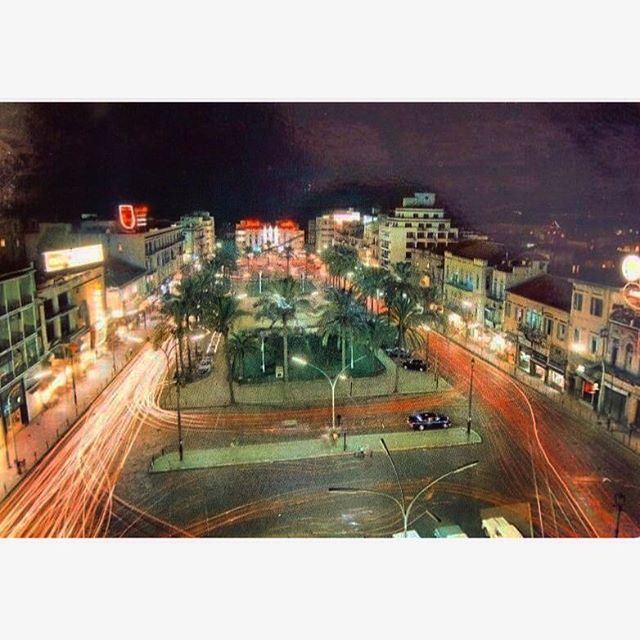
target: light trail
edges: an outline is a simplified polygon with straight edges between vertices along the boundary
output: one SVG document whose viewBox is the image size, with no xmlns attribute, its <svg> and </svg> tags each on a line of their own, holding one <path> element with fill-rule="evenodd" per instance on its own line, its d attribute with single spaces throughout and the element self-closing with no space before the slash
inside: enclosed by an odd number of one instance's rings
<svg viewBox="0 0 640 640">
<path fill-rule="evenodd" d="M 146 346 L 97 399 L 88 411 L 0 506 L 0 537 L 94 537 L 104 535 L 108 527 L 112 512 L 115 485 L 128 455 L 150 407 L 155 406 L 158 392 L 167 373 L 163 355 Z"/>
</svg>

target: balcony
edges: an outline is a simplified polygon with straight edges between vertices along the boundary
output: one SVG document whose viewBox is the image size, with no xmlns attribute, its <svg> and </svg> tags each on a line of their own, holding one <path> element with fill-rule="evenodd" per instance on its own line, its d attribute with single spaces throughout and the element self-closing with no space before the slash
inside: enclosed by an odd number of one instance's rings
<svg viewBox="0 0 640 640">
<path fill-rule="evenodd" d="M 461 290 L 469 292 L 473 292 L 474 288 L 472 283 L 456 280 L 449 280 L 446 284 Z"/>
<path fill-rule="evenodd" d="M 542 346 L 546 346 L 547 342 L 547 336 L 541 331 L 535 327 L 531 327 L 525 323 L 521 322 L 518 326 L 518 329 L 525 339 L 529 341 L 532 344 L 536 344 Z"/>
</svg>

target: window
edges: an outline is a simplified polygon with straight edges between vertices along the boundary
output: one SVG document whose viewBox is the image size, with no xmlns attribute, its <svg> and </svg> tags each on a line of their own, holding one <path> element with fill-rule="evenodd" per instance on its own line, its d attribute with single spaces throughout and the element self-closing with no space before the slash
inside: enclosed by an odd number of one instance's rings
<svg viewBox="0 0 640 640">
<path fill-rule="evenodd" d="M 3 237 L 1 240 L 0 238 L 0 247 L 4 248 L 6 245 L 6 241 Z"/>
<path fill-rule="evenodd" d="M 580 331 L 580 330 L 581 329 L 578 328 L 574 329 L 574 342 L 579 343 L 581 338 Z"/>
<path fill-rule="evenodd" d="M 507 302 L 505 306 L 505 313 L 506 317 L 511 317 L 511 303 L 509 302 Z"/>
<path fill-rule="evenodd" d="M 551 318 L 545 317 L 543 320 L 543 331 L 545 335 L 550 336 L 552 334 L 553 330 L 553 321 Z"/>
<path fill-rule="evenodd" d="M 590 343 L 590 351 L 592 355 L 594 355 L 598 353 L 598 349 L 599 341 L 598 336 L 592 335 L 591 334 Z"/>
<path fill-rule="evenodd" d="M 627 371 L 631 370 L 634 351 L 633 345 L 631 343 L 627 343 L 625 350 L 625 360 L 624 367 Z"/>
<path fill-rule="evenodd" d="M 566 325 L 563 323 L 558 323 L 557 328 L 557 338 L 560 340 L 564 340 L 566 335 Z"/>
<path fill-rule="evenodd" d="M 603 313 L 603 300 L 600 298 L 591 297 L 590 312 L 592 316 L 602 317 Z"/>
<path fill-rule="evenodd" d="M 574 292 L 573 299 L 573 309 L 576 311 L 582 311 L 583 299 L 583 295 L 580 293 Z"/>
<path fill-rule="evenodd" d="M 405 255 L 405 259 L 411 259 L 412 254 L 411 251 L 407 251 Z"/>
<path fill-rule="evenodd" d="M 516 319 L 518 322 L 522 321 L 523 313 L 523 309 L 520 307 L 516 307 Z"/>
</svg>

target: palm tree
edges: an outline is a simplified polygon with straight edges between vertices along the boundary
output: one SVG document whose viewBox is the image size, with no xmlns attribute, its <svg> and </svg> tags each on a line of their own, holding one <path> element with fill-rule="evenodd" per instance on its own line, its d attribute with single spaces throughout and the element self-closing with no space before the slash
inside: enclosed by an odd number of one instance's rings
<svg viewBox="0 0 640 640">
<path fill-rule="evenodd" d="M 177 345 L 180 371 L 177 372 L 178 376 L 184 374 L 183 345 L 183 340 L 188 330 L 187 325 L 188 321 L 189 307 L 184 297 L 178 296 L 174 296 L 163 301 L 160 311 L 165 320 L 159 324 L 164 326 L 167 333 L 169 333 L 175 338 Z M 157 339 L 160 340 L 159 334 Z"/>
<path fill-rule="evenodd" d="M 286 277 L 289 278 L 290 276 L 290 260 L 294 255 L 294 251 L 290 244 L 286 244 L 283 249 L 283 254 L 285 258 L 286 262 Z"/>
<path fill-rule="evenodd" d="M 299 283 L 291 278 L 274 281 L 254 306 L 259 309 L 257 319 L 267 319 L 271 321 L 271 327 L 279 323 L 282 327 L 283 345 L 283 361 L 284 379 L 285 385 L 288 381 L 288 341 L 289 329 L 296 320 L 301 310 L 309 306 L 309 300 L 302 295 Z"/>
<path fill-rule="evenodd" d="M 255 334 L 246 330 L 242 330 L 237 332 L 232 333 L 229 338 L 229 347 L 232 365 L 232 372 L 235 367 L 237 361 L 240 365 L 240 373 L 242 378 L 244 378 L 245 372 L 245 357 L 251 354 L 258 350 L 258 340 Z"/>
<path fill-rule="evenodd" d="M 238 301 L 235 297 L 227 294 L 213 296 L 206 302 L 204 317 L 204 323 L 208 328 L 221 334 L 224 340 L 224 350 L 227 366 L 227 382 L 229 387 L 230 399 L 231 404 L 235 404 L 235 398 L 233 388 L 231 351 L 229 343 L 229 333 L 237 319 L 247 314 L 247 312 L 240 309 Z"/>
<path fill-rule="evenodd" d="M 407 296 L 400 295 L 393 302 L 389 310 L 391 323 L 395 325 L 397 329 L 397 343 L 399 347 L 404 349 L 408 346 L 415 349 L 423 345 L 424 341 L 423 335 L 418 331 L 418 327 L 424 322 L 424 315 L 420 307 Z M 399 368 L 396 362 L 395 369 L 395 378 L 394 393 L 398 392 L 399 372 Z"/>
<path fill-rule="evenodd" d="M 320 319 L 319 327 L 323 337 L 323 343 L 325 347 L 331 337 L 336 337 L 341 353 L 342 368 L 346 368 L 346 355 L 347 337 L 350 337 L 351 353 L 351 359 L 353 363 L 353 352 L 354 338 L 358 336 L 364 323 L 364 310 L 356 304 L 350 294 L 339 290 L 330 290 L 327 295 L 328 303 Z"/>
<path fill-rule="evenodd" d="M 412 302 L 415 302 L 421 299 L 420 280 L 420 276 L 417 270 L 409 263 L 399 263 L 394 268 L 394 272 L 388 276 L 385 286 L 385 301 L 388 308 L 392 306 L 393 303 L 398 297 L 402 297 Z"/>
<path fill-rule="evenodd" d="M 379 316 L 371 316 L 366 321 L 362 328 L 362 340 L 373 356 L 385 345 L 393 341 L 394 335 L 394 330 L 384 319 Z"/>
<path fill-rule="evenodd" d="M 414 349 L 418 348 L 424 344 L 424 337 L 418 330 L 419 326 L 423 324 L 425 320 L 424 314 L 421 308 L 408 297 L 400 296 L 395 299 L 389 310 L 391 319 L 391 324 L 395 325 L 397 332 L 397 343 L 399 347 L 404 349 L 408 346 Z"/>
</svg>

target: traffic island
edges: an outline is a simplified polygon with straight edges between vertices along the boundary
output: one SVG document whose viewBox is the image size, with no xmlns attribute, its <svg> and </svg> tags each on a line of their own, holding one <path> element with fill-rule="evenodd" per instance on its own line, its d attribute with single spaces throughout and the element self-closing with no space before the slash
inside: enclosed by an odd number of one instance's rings
<svg viewBox="0 0 640 640">
<path fill-rule="evenodd" d="M 380 436 L 384 435 L 385 442 L 391 451 L 437 448 L 481 443 L 482 439 L 476 431 L 467 432 L 466 428 L 459 427 L 433 431 L 417 432 L 407 431 L 387 433 L 360 434 L 347 437 L 347 448 L 345 452 L 343 438 L 331 442 L 321 438 L 224 447 L 218 448 L 190 450 L 184 452 L 184 460 L 180 462 L 178 452 L 172 452 L 156 458 L 150 466 L 150 473 L 200 469 L 251 464 L 264 464 L 336 456 L 351 456 L 364 453 L 365 457 L 375 452 L 381 452 Z"/>
</svg>

